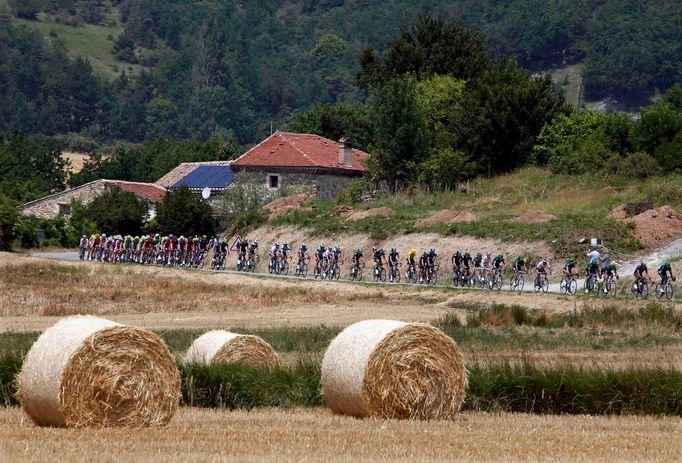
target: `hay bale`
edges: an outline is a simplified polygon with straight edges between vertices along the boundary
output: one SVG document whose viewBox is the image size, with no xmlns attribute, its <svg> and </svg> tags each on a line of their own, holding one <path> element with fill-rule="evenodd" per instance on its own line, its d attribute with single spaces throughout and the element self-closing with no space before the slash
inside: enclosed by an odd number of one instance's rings
<svg viewBox="0 0 682 463">
<path fill-rule="evenodd" d="M 221 364 L 241 364 L 264 368 L 271 368 L 279 365 L 279 357 L 268 343 L 258 336 L 237 334 L 222 330 L 214 330 L 206 333 L 195 340 L 188 350 L 185 356 L 185 362 L 204 365 Z"/>
<path fill-rule="evenodd" d="M 403 419 L 451 419 L 458 414 L 463 401 L 467 384 L 467 375 L 462 355 L 456 343 L 439 330 L 429 325 L 387 320 L 367 320 L 349 326 L 333 340 L 326 352 L 323 361 L 321 378 L 323 395 L 328 406 L 333 412 L 362 417 L 367 416 Z"/>
<path fill-rule="evenodd" d="M 174 359 L 164 342 L 157 335 L 145 330 L 121 325 L 108 320 L 88 316 L 66 318 L 46 330 L 31 347 L 18 378 L 18 395 L 22 408 L 37 425 L 80 427 L 129 427 L 164 426 L 169 422 L 178 407 L 180 396 L 180 376 Z"/>
</svg>

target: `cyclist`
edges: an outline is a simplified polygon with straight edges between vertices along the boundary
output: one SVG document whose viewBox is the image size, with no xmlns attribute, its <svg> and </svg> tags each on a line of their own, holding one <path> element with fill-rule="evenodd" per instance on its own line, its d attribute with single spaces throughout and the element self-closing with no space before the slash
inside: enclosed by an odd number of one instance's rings
<svg viewBox="0 0 682 463">
<path fill-rule="evenodd" d="M 389 264 L 392 266 L 397 266 L 399 262 L 400 258 L 400 257 L 399 253 L 395 247 L 392 247 L 389 253 Z"/>
<path fill-rule="evenodd" d="M 499 274 L 503 274 L 506 267 L 506 263 L 503 255 L 498 255 L 493 258 L 492 263 L 493 268 L 494 272 L 492 273 L 495 275 Z"/>
<path fill-rule="evenodd" d="M 326 248 L 324 243 L 320 243 L 320 244 L 316 249 L 315 255 L 316 257 L 316 268 L 318 268 L 321 272 L 322 268 L 322 264 L 323 260 L 326 250 Z"/>
<path fill-rule="evenodd" d="M 638 291 L 641 287 L 641 282 L 648 277 L 648 270 L 646 264 L 642 261 L 635 269 L 634 274 L 633 274 L 636 280 L 636 284 L 638 288 Z"/>
<path fill-rule="evenodd" d="M 546 275 L 548 271 L 550 274 L 551 272 L 551 267 L 547 259 L 543 257 L 538 263 L 536 266 L 536 285 L 539 286 L 540 284 L 541 275 Z"/>
<path fill-rule="evenodd" d="M 474 268 L 478 270 L 482 269 L 483 265 L 483 258 L 482 253 L 478 252 L 476 255 L 473 259 Z"/>
<path fill-rule="evenodd" d="M 664 287 L 667 283 L 669 277 L 674 281 L 676 280 L 672 273 L 671 265 L 667 259 L 662 265 L 660 265 L 657 272 L 661 279 L 659 291 L 665 291 Z"/>
<path fill-rule="evenodd" d="M 83 234 L 80 240 L 79 245 L 79 256 L 80 260 L 84 260 L 87 252 L 89 240 L 85 234 Z"/>
<path fill-rule="evenodd" d="M 604 294 L 607 294 L 609 290 L 608 286 L 606 284 L 608 278 L 613 277 L 619 279 L 617 272 L 617 267 L 614 263 L 609 263 L 602 268 L 602 274 L 604 283 L 603 288 Z"/>
<path fill-rule="evenodd" d="M 178 260 L 177 264 L 183 265 L 186 257 L 187 249 L 187 238 L 183 235 L 181 235 L 178 239 L 178 249 L 179 253 Z"/>
<path fill-rule="evenodd" d="M 416 257 L 417 251 L 415 248 L 411 248 L 408 254 L 408 256 L 406 260 L 407 268 L 408 266 L 406 273 L 406 279 L 409 279 L 410 272 L 411 270 L 415 276 L 416 274 L 417 269 L 416 268 L 417 264 L 415 259 Z"/>
<path fill-rule="evenodd" d="M 462 263 L 462 255 L 460 250 L 458 250 L 452 255 L 451 260 L 453 273 L 459 272 L 461 271 Z"/>
<path fill-rule="evenodd" d="M 610 257 L 608 253 L 608 249 L 604 248 L 602 254 L 601 252 L 600 260 L 602 267 L 602 271 L 603 273 L 603 268 L 611 264 Z"/>
<path fill-rule="evenodd" d="M 464 254 L 462 257 L 462 262 L 464 270 L 464 274 L 469 277 L 470 273 L 470 272 L 472 260 L 470 253 L 466 250 Z"/>
<path fill-rule="evenodd" d="M 373 254 L 372 258 L 375 263 L 375 268 L 374 270 L 375 274 L 380 271 L 378 269 L 382 269 L 384 264 L 383 260 L 385 256 L 385 252 L 383 248 L 378 248 L 380 249 L 373 248 Z"/>
<path fill-rule="evenodd" d="M 285 260 L 287 259 L 287 254 L 290 249 L 290 247 L 288 241 L 285 241 L 281 247 L 280 252 L 281 255 L 284 261 Z"/>
<path fill-rule="evenodd" d="M 513 265 L 513 270 L 518 273 L 519 272 L 526 272 L 527 270 L 526 265 L 527 267 L 527 260 L 525 256 L 519 256 L 514 260 Z"/>
<path fill-rule="evenodd" d="M 277 266 L 281 246 L 279 242 L 275 242 L 271 247 L 269 252 L 270 262 L 270 268 L 274 270 Z"/>
<path fill-rule="evenodd" d="M 575 257 L 570 257 L 565 263 L 563 269 L 562 268 L 563 273 L 566 277 L 570 277 L 574 275 L 573 271 L 576 266 L 577 263 Z"/>
<path fill-rule="evenodd" d="M 356 267 L 360 267 L 362 263 L 361 260 L 363 256 L 363 252 L 361 248 L 358 248 L 354 253 L 352 257 L 352 263 L 354 268 Z"/>
<path fill-rule="evenodd" d="M 419 278 L 420 283 L 424 283 L 426 279 L 426 271 L 428 267 L 428 260 L 429 262 L 428 254 L 425 250 L 421 255 L 418 262 L 419 268 L 420 280 Z"/>
<path fill-rule="evenodd" d="M 249 243 L 247 239 L 242 238 L 239 235 L 235 244 L 237 249 L 238 254 L 237 261 L 237 265 L 238 269 L 244 268 L 246 263 L 246 259 L 247 251 L 249 247 Z"/>
</svg>

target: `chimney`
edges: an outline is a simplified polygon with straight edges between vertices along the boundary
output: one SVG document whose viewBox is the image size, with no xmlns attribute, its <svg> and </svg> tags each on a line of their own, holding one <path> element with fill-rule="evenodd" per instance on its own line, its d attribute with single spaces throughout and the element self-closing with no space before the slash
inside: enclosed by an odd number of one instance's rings
<svg viewBox="0 0 682 463">
<path fill-rule="evenodd" d="M 343 138 L 339 140 L 339 164 L 348 167 L 352 167 L 352 144 L 347 138 Z"/>
</svg>

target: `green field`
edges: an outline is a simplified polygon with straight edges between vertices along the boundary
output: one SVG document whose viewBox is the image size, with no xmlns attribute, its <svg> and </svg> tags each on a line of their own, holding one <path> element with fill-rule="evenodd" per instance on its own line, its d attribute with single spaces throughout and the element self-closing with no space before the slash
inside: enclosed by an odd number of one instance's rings
<svg viewBox="0 0 682 463">
<path fill-rule="evenodd" d="M 56 23 L 41 14 L 40 20 L 35 21 L 13 18 L 13 23 L 17 26 L 24 26 L 39 31 L 48 39 L 55 35 L 64 42 L 65 47 L 69 56 L 87 58 L 96 74 L 108 79 L 116 78 L 124 69 L 127 74 L 137 74 L 142 70 L 143 66 L 116 61 L 112 53 L 112 47 L 116 38 L 123 30 L 119 27 L 110 27 L 88 24 L 76 27 Z"/>
</svg>

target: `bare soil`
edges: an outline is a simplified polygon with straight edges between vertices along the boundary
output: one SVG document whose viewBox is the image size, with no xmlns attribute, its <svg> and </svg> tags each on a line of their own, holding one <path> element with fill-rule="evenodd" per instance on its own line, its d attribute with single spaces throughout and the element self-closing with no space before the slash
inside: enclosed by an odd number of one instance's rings
<svg viewBox="0 0 682 463">
<path fill-rule="evenodd" d="M 471 212 L 465 211 L 456 212 L 451 210 L 441 210 L 426 218 L 421 219 L 415 222 L 415 227 L 420 228 L 435 225 L 442 223 L 446 224 L 450 224 L 462 222 L 474 222 L 478 220 L 477 216 Z"/>
<path fill-rule="evenodd" d="M 273 219 L 288 215 L 294 212 L 304 210 L 310 210 L 304 206 L 309 204 L 310 200 L 310 196 L 303 194 L 295 195 L 279 198 L 265 205 L 264 208 L 270 212 L 269 219 Z"/>
<path fill-rule="evenodd" d="M 346 461 L 350 462 L 423 461 L 595 461 L 679 461 L 682 454 L 682 442 L 679 438 L 682 426 L 678 417 L 663 418 L 628 416 L 613 417 L 593 416 L 543 416 L 520 414 L 494 414 L 467 412 L 454 421 L 405 421 L 358 419 L 334 415 L 325 409 L 266 409 L 229 411 L 187 408 L 181 408 L 167 427 L 162 429 L 109 429 L 105 430 L 45 428 L 34 426 L 17 407 L 0 409 L 0 445 L 4 461 L 27 462 L 57 458 L 61 461 L 86 461 L 103 460 L 115 462 L 146 461 L 152 462 L 221 461 Z"/>
<path fill-rule="evenodd" d="M 523 214 L 511 220 L 511 222 L 524 223 L 544 223 L 552 221 L 557 219 L 556 215 L 551 214 L 541 211 L 531 211 Z"/>
<path fill-rule="evenodd" d="M 393 209 L 386 207 L 379 207 L 366 210 L 358 210 L 354 211 L 347 216 L 347 220 L 356 221 L 368 218 L 377 217 L 392 217 L 395 213 Z"/>
</svg>

